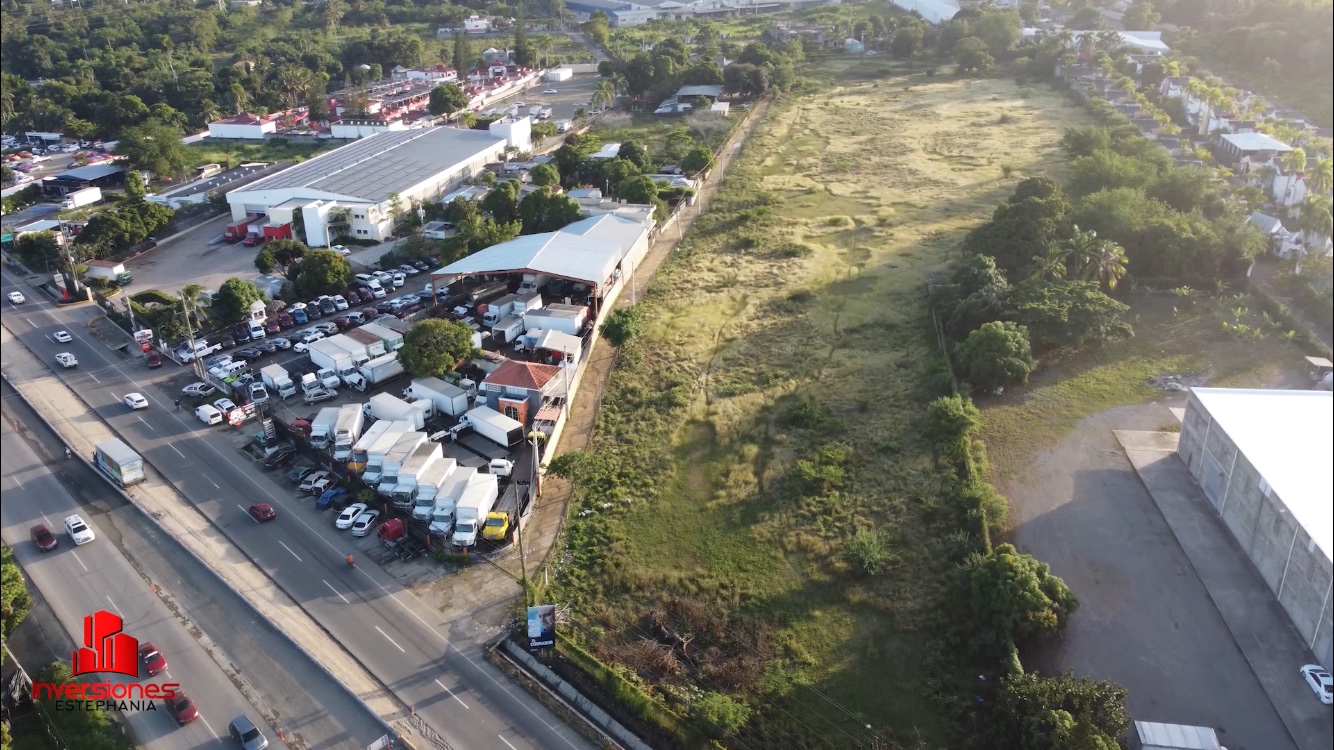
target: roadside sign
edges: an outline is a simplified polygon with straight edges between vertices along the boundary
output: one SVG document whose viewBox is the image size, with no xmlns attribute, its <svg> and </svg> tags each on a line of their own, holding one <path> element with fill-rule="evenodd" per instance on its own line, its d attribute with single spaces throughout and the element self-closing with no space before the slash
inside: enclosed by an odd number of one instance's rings
<svg viewBox="0 0 1334 750">
<path fill-rule="evenodd" d="M 229 424 L 232 426 L 237 427 L 241 426 L 246 420 L 246 415 L 243 409 L 238 408 L 231 411 L 228 417 Z"/>
<path fill-rule="evenodd" d="M 267 418 L 263 420 L 263 432 L 266 444 L 272 444 L 277 438 L 275 425 L 272 418 Z"/>
</svg>

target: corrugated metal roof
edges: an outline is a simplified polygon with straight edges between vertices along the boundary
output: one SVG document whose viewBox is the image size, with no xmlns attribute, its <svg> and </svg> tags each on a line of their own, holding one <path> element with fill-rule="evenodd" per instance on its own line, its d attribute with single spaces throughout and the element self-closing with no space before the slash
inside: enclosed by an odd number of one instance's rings
<svg viewBox="0 0 1334 750">
<path fill-rule="evenodd" d="M 1135 721 L 1135 728 L 1144 750 L 1220 750 L 1221 746 L 1214 730 L 1206 727 Z"/>
<path fill-rule="evenodd" d="M 609 214 L 576 221 L 559 231 L 524 236 L 482 250 L 436 271 L 435 275 L 472 275 L 484 273 L 521 272 L 542 273 L 597 285 L 604 284 L 627 251 L 648 231 L 640 222 Z"/>
</svg>

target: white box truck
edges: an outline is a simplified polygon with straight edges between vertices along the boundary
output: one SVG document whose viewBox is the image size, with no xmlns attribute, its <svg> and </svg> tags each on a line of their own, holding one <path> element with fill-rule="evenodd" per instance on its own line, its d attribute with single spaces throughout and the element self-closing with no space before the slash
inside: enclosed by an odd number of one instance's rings
<svg viewBox="0 0 1334 750">
<path fill-rule="evenodd" d="M 432 402 L 436 412 L 457 417 L 467 412 L 469 404 L 468 397 L 463 389 L 437 378 L 420 378 L 414 380 L 405 393 L 405 397 L 415 400 L 426 399 Z"/>
<path fill-rule="evenodd" d="M 297 389 L 286 369 L 279 365 L 273 364 L 261 368 L 260 373 L 262 381 L 269 390 L 276 393 L 284 400 L 297 394 Z"/>
<path fill-rule="evenodd" d="M 387 354 L 364 363 L 359 369 L 358 373 L 362 380 L 359 386 L 355 382 L 351 385 L 361 391 L 388 381 L 405 373 L 404 366 L 398 361 L 396 352 Z"/>
<path fill-rule="evenodd" d="M 348 404 L 338 408 L 338 415 L 332 437 L 333 451 L 333 457 L 337 460 L 346 460 L 351 457 L 353 445 L 360 437 L 363 429 L 365 417 L 359 405 L 355 404 Z"/>
<path fill-rule="evenodd" d="M 403 435 L 412 430 L 411 423 L 388 420 L 378 422 L 368 430 L 365 437 L 370 439 L 358 442 L 354 449 L 354 454 L 348 467 L 358 471 L 364 471 L 371 461 L 371 456 L 382 455 L 392 448 Z M 374 437 L 370 438 L 373 433 Z"/>
<path fill-rule="evenodd" d="M 474 468 L 459 466 L 437 487 L 430 519 L 429 532 L 441 536 L 448 536 L 454 529 L 454 516 L 456 505 L 463 492 L 477 473 Z"/>
<path fill-rule="evenodd" d="M 363 408 L 366 414 L 378 420 L 386 420 L 405 421 L 411 424 L 414 430 L 423 428 L 429 401 L 419 406 L 420 401 L 411 403 L 387 393 L 373 395 Z"/>
<path fill-rule="evenodd" d="M 535 292 L 524 294 L 510 294 L 488 304 L 482 316 L 481 323 L 486 326 L 493 326 L 498 322 L 512 315 L 522 315 L 529 310 L 538 309 L 542 306 L 542 297 Z"/>
<path fill-rule="evenodd" d="M 498 480 L 495 475 L 478 473 L 472 476 L 455 506 L 454 530 L 451 542 L 458 547 L 469 547 L 475 545 L 482 526 L 493 507 L 498 496 Z"/>
<path fill-rule="evenodd" d="M 414 520 L 427 521 L 431 519 L 439 489 L 458 466 L 457 461 L 449 457 L 444 457 L 434 462 L 416 476 L 416 485 L 411 513 Z"/>
<path fill-rule="evenodd" d="M 462 417 L 460 421 L 466 424 L 479 434 L 505 448 L 514 448 L 524 440 L 523 424 L 486 406 L 477 406 Z"/>
<path fill-rule="evenodd" d="M 522 336 L 525 330 L 524 318 L 518 315 L 510 315 L 492 326 L 492 339 L 499 344 L 512 343 Z"/>
<path fill-rule="evenodd" d="M 568 334 L 578 336 L 588 320 L 588 307 L 557 303 L 525 312 L 524 316 L 526 328 L 531 329 L 558 330 Z"/>
<path fill-rule="evenodd" d="M 524 273 L 517 293 L 521 295 L 529 295 L 538 293 L 550 280 L 550 275 L 541 273 Z"/>
<path fill-rule="evenodd" d="M 359 328 L 348 329 L 343 335 L 348 339 L 363 346 L 368 359 L 373 359 L 387 353 L 383 341 L 378 337 L 364 331 Z"/>
<path fill-rule="evenodd" d="M 143 458 L 120 439 L 111 439 L 95 445 L 94 464 L 115 483 L 122 487 L 127 487 L 146 480 Z"/>
<path fill-rule="evenodd" d="M 322 450 L 328 448 L 332 441 L 333 433 L 338 421 L 340 409 L 336 407 L 325 407 L 320 410 L 311 422 L 310 442 L 313 448 Z"/>
<path fill-rule="evenodd" d="M 395 423 L 391 421 L 377 421 L 368 428 L 364 430 L 361 436 L 353 445 L 350 457 L 347 462 L 349 468 L 354 471 L 360 472 L 365 463 L 367 449 L 372 445 Z"/>
<path fill-rule="evenodd" d="M 397 508 L 409 511 L 413 506 L 420 478 L 444 458 L 439 444 L 428 440 L 414 449 L 402 462 L 398 469 L 394 486 L 387 493 Z M 386 467 L 384 482 L 389 480 L 388 466 Z"/>
<path fill-rule="evenodd" d="M 341 371 L 352 369 L 353 365 L 351 354 L 345 349 L 330 339 L 322 339 L 312 343 L 307 351 L 313 364 L 318 368 L 335 374 Z M 321 382 L 325 379 L 320 377 Z"/>
<path fill-rule="evenodd" d="M 385 474 L 385 465 L 390 456 L 396 456 L 395 461 L 401 461 L 414 449 L 419 445 L 427 441 L 427 434 L 417 431 L 409 431 L 401 434 L 396 442 L 382 453 L 369 452 L 367 465 L 362 477 L 363 481 L 369 485 L 379 485 Z"/>
<path fill-rule="evenodd" d="M 102 192 L 99 187 L 93 186 L 74 191 L 67 193 L 62 201 L 61 207 L 65 210 L 70 210 L 80 208 L 100 202 L 103 198 Z"/>
</svg>

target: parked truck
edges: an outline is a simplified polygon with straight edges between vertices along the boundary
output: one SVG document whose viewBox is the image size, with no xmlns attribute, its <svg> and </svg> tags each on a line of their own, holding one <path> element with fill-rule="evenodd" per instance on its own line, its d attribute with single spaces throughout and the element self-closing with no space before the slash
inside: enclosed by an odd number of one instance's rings
<svg viewBox="0 0 1334 750">
<path fill-rule="evenodd" d="M 378 337 L 372 334 L 366 332 L 359 328 L 355 328 L 347 330 L 343 335 L 350 340 L 355 342 L 363 347 L 368 359 L 373 359 L 382 356 L 387 353 L 384 342 Z"/>
<path fill-rule="evenodd" d="M 96 444 L 94 454 L 94 464 L 115 483 L 122 487 L 127 487 L 146 480 L 143 458 L 120 439 L 111 439 Z"/>
<path fill-rule="evenodd" d="M 396 507 L 402 510 L 412 510 L 420 478 L 436 464 L 444 460 L 439 443 L 427 441 L 418 446 L 404 459 L 397 472 L 394 485 L 387 493 Z M 385 481 L 389 478 L 388 468 L 386 468 Z"/>
<path fill-rule="evenodd" d="M 460 422 L 465 423 L 480 435 L 506 448 L 514 448 L 523 441 L 523 424 L 486 406 L 477 406 L 462 417 Z"/>
<path fill-rule="evenodd" d="M 224 241 L 230 244 L 238 242 L 245 238 L 250 224 L 256 220 L 256 217 L 248 217 L 240 221 L 227 225 L 223 235 Z"/>
<path fill-rule="evenodd" d="M 420 378 L 412 381 L 411 385 L 405 390 L 404 399 L 409 398 L 415 400 L 426 399 L 432 402 L 437 413 L 458 417 L 468 411 L 469 401 L 466 392 L 462 389 L 437 378 Z"/>
<path fill-rule="evenodd" d="M 365 382 L 358 390 L 363 390 L 386 382 L 405 373 L 403 365 L 398 361 L 397 353 L 390 353 L 369 361 L 362 365 L 358 371 Z"/>
<path fill-rule="evenodd" d="M 335 374 L 339 372 L 353 369 L 352 357 L 349 353 L 330 338 L 314 341 L 309 345 L 308 352 L 311 361 L 316 367 Z M 323 374 L 319 380 L 324 381 Z"/>
<path fill-rule="evenodd" d="M 393 470 L 397 471 L 398 463 L 405 459 L 407 455 L 419 445 L 427 441 L 427 437 L 425 433 L 416 430 L 403 433 L 394 444 L 382 453 L 368 453 L 368 459 L 366 468 L 362 475 L 363 482 L 372 486 L 380 485 L 385 476 L 385 468 L 393 456 Z"/>
<path fill-rule="evenodd" d="M 403 338 L 401 333 L 382 325 L 372 322 L 359 327 L 360 330 L 367 334 L 373 335 L 381 341 L 386 353 L 390 353 L 395 351 L 402 347 L 403 343 Z"/>
<path fill-rule="evenodd" d="M 416 477 L 416 485 L 411 513 L 414 520 L 427 521 L 431 519 L 437 497 L 440 489 L 450 475 L 454 473 L 458 467 L 457 461 L 449 457 L 444 457 L 434 462 Z"/>
<path fill-rule="evenodd" d="M 409 402 L 387 393 L 373 395 L 363 408 L 366 414 L 378 420 L 386 420 L 405 421 L 410 423 L 414 429 L 422 429 L 428 411 L 432 408 L 429 401 L 421 400 Z"/>
<path fill-rule="evenodd" d="M 88 260 L 86 264 L 87 269 L 85 273 L 86 278 L 103 280 L 123 285 L 130 283 L 133 279 L 132 273 L 121 262 L 105 260 Z"/>
<path fill-rule="evenodd" d="M 498 344 L 512 343 L 520 338 L 526 330 L 523 317 L 516 315 L 511 315 L 501 320 L 491 327 L 492 339 Z"/>
<path fill-rule="evenodd" d="M 381 455 L 391 449 L 398 439 L 412 429 L 412 424 L 408 422 L 386 420 L 375 423 L 354 446 L 352 460 L 348 465 L 350 469 L 363 473 L 369 464 L 371 455 Z"/>
<path fill-rule="evenodd" d="M 508 285 L 504 282 L 497 281 L 480 285 L 468 291 L 467 301 L 474 305 L 487 302 L 502 296 L 508 293 Z"/>
<path fill-rule="evenodd" d="M 247 225 L 245 237 L 242 240 L 242 244 L 246 246 L 255 246 L 263 244 L 265 240 L 264 227 L 256 221 Z"/>
<path fill-rule="evenodd" d="M 61 205 L 62 209 L 67 210 L 80 208 L 100 202 L 104 198 L 99 187 L 93 186 L 69 192 L 65 195 Z"/>
<path fill-rule="evenodd" d="M 524 273 L 518 290 L 518 294 L 523 295 L 537 294 L 550 280 L 550 275 L 541 273 Z"/>
<path fill-rule="evenodd" d="M 470 547 L 476 544 L 481 527 L 491 511 L 498 496 L 498 481 L 494 475 L 477 473 L 472 476 L 455 506 L 452 542 L 456 547 Z"/>
<path fill-rule="evenodd" d="M 444 481 L 437 489 L 430 519 L 429 532 L 446 538 L 452 533 L 454 528 L 456 506 L 461 496 L 476 474 L 475 468 L 459 466 Z"/>
<path fill-rule="evenodd" d="M 336 407 L 325 407 L 320 410 L 311 422 L 311 428 L 309 439 L 312 447 L 323 450 L 330 446 L 335 428 L 338 421 L 340 408 Z"/>
<path fill-rule="evenodd" d="M 487 304 L 486 309 L 482 316 L 481 323 L 485 326 L 493 326 L 498 322 L 508 317 L 516 315 L 521 316 L 527 311 L 540 308 L 542 304 L 541 295 L 534 292 L 526 294 L 512 294 L 502 297 L 491 303 Z"/>
<path fill-rule="evenodd" d="M 556 303 L 540 308 L 524 312 L 525 326 L 529 329 L 557 330 L 568 334 L 578 336 L 584 327 L 588 319 L 588 307 Z"/>
<path fill-rule="evenodd" d="M 333 449 L 333 457 L 337 460 L 345 460 L 351 457 L 353 445 L 360 437 L 363 430 L 365 417 L 359 405 L 349 404 L 338 408 L 338 415 L 332 437 Z"/>
<path fill-rule="evenodd" d="M 275 393 L 284 400 L 297 394 L 297 390 L 286 369 L 279 365 L 273 364 L 261 368 L 260 375 L 263 383 L 270 391 Z"/>
<path fill-rule="evenodd" d="M 377 354 L 371 354 L 365 344 L 345 334 L 337 334 L 324 340 L 331 342 L 350 355 L 352 363 L 354 369 L 379 356 L 384 356 L 383 343 L 376 340 L 379 345 Z"/>
</svg>

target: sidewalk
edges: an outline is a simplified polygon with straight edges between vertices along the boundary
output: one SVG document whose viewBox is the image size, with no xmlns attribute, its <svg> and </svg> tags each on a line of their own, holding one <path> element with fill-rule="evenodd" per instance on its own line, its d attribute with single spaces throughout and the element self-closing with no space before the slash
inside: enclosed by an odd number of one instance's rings
<svg viewBox="0 0 1334 750">
<path fill-rule="evenodd" d="M 150 466 L 149 480 L 123 492 L 135 505 L 190 552 L 306 654 L 360 700 L 374 714 L 417 747 L 428 747 L 409 721 L 409 711 L 337 644 L 259 568 L 239 554 L 231 542 Z M 79 456 L 92 456 L 95 444 L 115 437 L 107 425 L 17 340 L 7 327 L 0 327 L 0 347 L 4 352 L 4 375 L 24 398 Z"/>
<path fill-rule="evenodd" d="M 1175 455 L 1179 433 L 1115 430 L 1115 434 L 1147 490 L 1162 513 L 1238 645 L 1298 747 L 1304 750 L 1327 750 L 1334 745 L 1334 725 L 1329 708 L 1319 702 L 1297 671 L 1300 666 L 1314 660 L 1308 648 L 1304 645 L 1264 581 L 1190 476 L 1189 470 Z"/>
</svg>

